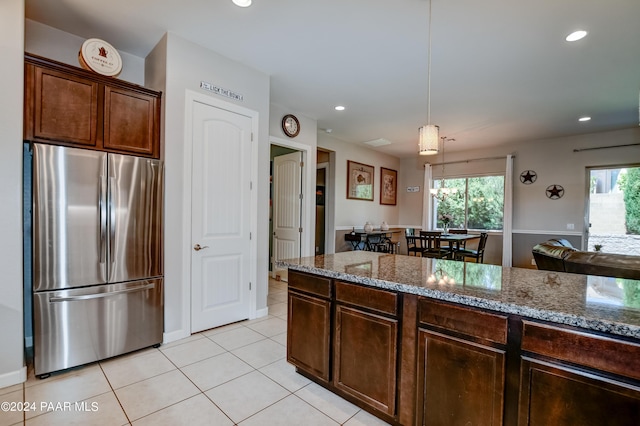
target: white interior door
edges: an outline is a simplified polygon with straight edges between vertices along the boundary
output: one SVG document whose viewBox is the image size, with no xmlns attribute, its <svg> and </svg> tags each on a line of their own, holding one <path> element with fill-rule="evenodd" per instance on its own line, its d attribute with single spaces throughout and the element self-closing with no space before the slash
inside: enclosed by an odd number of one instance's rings
<svg viewBox="0 0 640 426">
<path fill-rule="evenodd" d="M 301 201 L 302 187 L 301 183 L 302 175 L 302 152 L 296 152 L 285 155 L 274 157 L 273 174 L 273 261 L 284 259 L 300 257 L 301 231 Z M 279 276 L 286 281 L 286 270 L 277 270 L 274 263 L 272 270 L 274 276 Z"/>
<path fill-rule="evenodd" d="M 191 315 L 191 331 L 195 332 L 249 318 L 250 314 L 250 251 L 251 143 L 252 118 L 194 101 L 193 110 L 192 197 Z"/>
</svg>

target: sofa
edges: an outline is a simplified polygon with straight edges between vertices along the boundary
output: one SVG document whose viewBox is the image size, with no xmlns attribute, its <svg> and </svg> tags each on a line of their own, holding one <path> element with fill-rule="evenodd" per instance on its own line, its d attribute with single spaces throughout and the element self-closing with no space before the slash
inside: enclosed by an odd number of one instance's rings
<svg viewBox="0 0 640 426">
<path fill-rule="evenodd" d="M 593 275 L 632 279 L 640 280 L 640 256 L 624 255 L 599 252 L 589 252 L 576 249 L 565 239 L 551 239 L 533 247 L 532 252 L 538 269 L 543 270 L 557 271 Z"/>
</svg>

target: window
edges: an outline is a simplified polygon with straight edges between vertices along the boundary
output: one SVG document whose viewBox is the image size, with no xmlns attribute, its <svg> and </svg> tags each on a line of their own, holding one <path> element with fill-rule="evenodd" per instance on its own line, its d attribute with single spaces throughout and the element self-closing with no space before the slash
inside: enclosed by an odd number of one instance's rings
<svg viewBox="0 0 640 426">
<path fill-rule="evenodd" d="M 434 211 L 435 228 L 443 228 L 442 215 L 448 215 L 452 218 L 448 228 L 462 228 L 480 230 L 503 230 L 504 184 L 504 176 L 479 176 L 476 177 L 444 179 L 444 183 L 446 188 L 454 188 L 458 191 L 441 201 L 434 198 L 433 205 Z M 441 180 L 434 180 L 434 186 L 437 190 L 441 185 Z"/>
</svg>

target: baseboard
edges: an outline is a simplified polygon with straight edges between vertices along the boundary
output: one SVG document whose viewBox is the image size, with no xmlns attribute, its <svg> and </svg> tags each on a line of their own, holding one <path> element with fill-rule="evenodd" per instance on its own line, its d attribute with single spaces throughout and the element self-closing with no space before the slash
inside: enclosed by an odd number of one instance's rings
<svg viewBox="0 0 640 426">
<path fill-rule="evenodd" d="M 256 318 L 259 318 L 264 317 L 268 315 L 268 307 L 267 307 L 260 309 L 256 310 Z"/>
<path fill-rule="evenodd" d="M 0 375 L 0 388 L 3 388 L 26 382 L 27 378 L 27 367 L 23 366 L 21 369 Z"/>
<path fill-rule="evenodd" d="M 185 330 L 178 330 L 171 332 L 167 333 L 163 333 L 163 344 L 167 344 L 190 336 L 191 334 L 189 331 Z"/>
</svg>

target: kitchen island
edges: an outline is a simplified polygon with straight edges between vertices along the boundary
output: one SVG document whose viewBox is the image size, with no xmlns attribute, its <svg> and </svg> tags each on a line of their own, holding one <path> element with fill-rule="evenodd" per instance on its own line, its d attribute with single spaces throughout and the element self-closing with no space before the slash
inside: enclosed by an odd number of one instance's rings
<svg viewBox="0 0 640 426">
<path fill-rule="evenodd" d="M 287 358 L 299 372 L 392 424 L 473 425 L 640 424 L 640 281 L 608 278 L 367 252 L 345 253 L 282 261 L 281 266 L 289 268 L 288 325 Z"/>
</svg>

